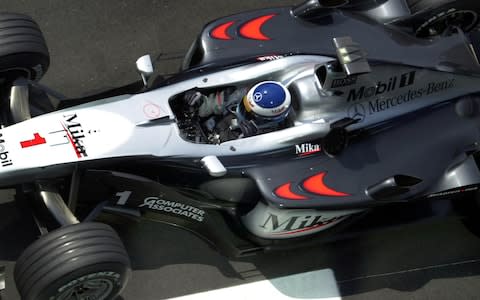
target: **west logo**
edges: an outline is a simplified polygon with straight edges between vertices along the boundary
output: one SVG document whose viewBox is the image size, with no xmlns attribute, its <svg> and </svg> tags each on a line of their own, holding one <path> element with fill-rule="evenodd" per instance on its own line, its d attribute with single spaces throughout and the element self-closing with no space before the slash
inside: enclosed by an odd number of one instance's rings
<svg viewBox="0 0 480 300">
<path fill-rule="evenodd" d="M 336 88 L 343 87 L 355 84 L 357 80 L 357 77 L 355 76 L 351 76 L 349 77 L 338 79 L 334 79 L 332 82 L 331 88 Z"/>
<path fill-rule="evenodd" d="M 322 151 L 320 145 L 317 144 L 305 143 L 300 145 L 295 145 L 296 153 L 298 155 L 307 155 Z"/>
<path fill-rule="evenodd" d="M 305 216 L 301 217 L 297 216 L 292 216 L 283 220 L 279 220 L 278 216 L 270 213 L 264 223 L 261 227 L 273 233 L 282 234 L 292 234 L 298 232 L 302 229 L 302 232 L 315 229 L 341 220 L 346 216 L 339 216 L 328 218 L 320 215 L 314 216 Z"/>
<path fill-rule="evenodd" d="M 81 125 L 77 120 L 77 114 L 72 114 L 70 115 L 64 115 L 65 119 L 63 123 L 64 129 L 67 133 L 67 137 L 72 145 L 76 153 L 78 158 L 84 157 L 88 157 L 83 141 L 84 137 L 85 139 L 85 135 Z"/>
<path fill-rule="evenodd" d="M 271 61 L 283 58 L 283 56 L 281 55 L 270 55 L 272 56 L 267 56 L 257 57 L 257 60 L 260 61 Z"/>
<path fill-rule="evenodd" d="M 5 141 L 3 138 L 3 134 L 1 132 L 0 134 L 0 164 L 4 167 L 12 166 L 13 164 L 12 160 L 10 159 L 9 158 L 9 152 L 6 150 Z"/>
<path fill-rule="evenodd" d="M 347 98 L 347 102 L 355 101 L 360 100 L 364 98 L 369 98 L 375 96 L 380 95 L 386 92 L 390 92 L 396 90 L 397 88 L 401 88 L 412 85 L 415 80 L 415 76 L 416 71 L 411 72 L 389 78 L 389 80 L 385 82 L 381 81 L 377 82 L 376 86 L 372 86 L 368 87 L 363 86 L 359 88 L 350 90 Z"/>
</svg>

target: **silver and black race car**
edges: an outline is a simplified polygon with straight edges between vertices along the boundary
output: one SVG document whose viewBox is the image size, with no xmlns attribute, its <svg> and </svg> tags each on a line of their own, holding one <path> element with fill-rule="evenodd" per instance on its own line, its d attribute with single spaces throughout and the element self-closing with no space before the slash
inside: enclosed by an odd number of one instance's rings
<svg viewBox="0 0 480 300">
<path fill-rule="evenodd" d="M 41 235 L 19 258 L 15 270 L 15 281 L 23 299 L 114 299 L 126 284 L 130 268 L 129 258 L 119 238 L 111 227 L 100 222 L 113 223 L 123 218 L 148 219 L 183 228 L 199 235 L 223 253 L 230 255 L 245 255 L 253 252 L 304 246 L 315 240 L 327 240 L 354 231 L 356 225 L 378 208 L 396 204 L 433 203 L 475 193 L 480 185 L 480 103 L 479 24 L 480 4 L 475 1 L 391 0 L 310 0 L 296 6 L 256 10 L 219 19 L 207 24 L 189 49 L 178 74 L 168 78 L 154 76 L 148 55 L 139 59 L 137 65 L 143 80 L 128 86 L 83 99 L 57 100 L 61 96 L 37 82 L 48 68 L 48 51 L 38 25 L 28 17 L 16 14 L 0 14 L 0 72 L 2 90 L 2 127 L 0 131 L 0 185 L 5 188 L 16 187 L 18 196 L 31 207 Z M 267 93 L 249 92 L 264 82 L 279 83 L 289 96 L 288 104 L 278 107 L 264 105 L 271 115 L 263 115 L 255 110 Z"/>
</svg>

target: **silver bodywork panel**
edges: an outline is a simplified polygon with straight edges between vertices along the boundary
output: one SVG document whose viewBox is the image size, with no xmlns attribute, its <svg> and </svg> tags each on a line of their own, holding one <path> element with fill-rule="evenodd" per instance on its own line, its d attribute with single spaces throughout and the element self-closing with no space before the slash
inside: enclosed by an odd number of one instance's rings
<svg viewBox="0 0 480 300">
<path fill-rule="evenodd" d="M 352 79 L 331 81 L 329 86 L 323 86 L 315 72 L 320 68 L 334 62 L 334 58 L 318 56 L 292 56 L 275 60 L 247 65 L 206 75 L 137 95 L 127 95 L 96 101 L 44 115 L 4 128 L 0 130 L 0 177 L 3 183 L 10 184 L 10 179 L 19 176 L 42 177 L 42 173 L 52 168 L 62 173 L 78 162 L 123 157 L 148 156 L 163 158 L 189 158 L 193 160 L 210 155 L 220 157 L 244 155 L 276 150 L 322 137 L 329 131 L 331 123 L 347 117 L 360 118 L 360 122 L 348 129 L 368 127 L 411 112 L 467 94 L 475 92 L 479 89 L 477 78 L 442 72 L 385 64 L 372 66 L 373 72 Z M 250 84 L 266 79 L 282 81 L 293 92 L 297 116 L 295 126 L 274 132 L 226 142 L 218 145 L 193 143 L 182 138 L 181 133 L 174 122 L 167 123 L 154 121 L 167 118 L 174 121 L 175 117 L 169 104 L 173 97 L 188 90 Z"/>
</svg>

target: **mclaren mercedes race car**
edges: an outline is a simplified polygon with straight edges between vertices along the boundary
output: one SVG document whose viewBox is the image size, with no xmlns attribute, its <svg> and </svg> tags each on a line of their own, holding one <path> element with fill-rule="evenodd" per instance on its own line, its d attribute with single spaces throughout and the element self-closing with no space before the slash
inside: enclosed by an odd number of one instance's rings
<svg viewBox="0 0 480 300">
<path fill-rule="evenodd" d="M 0 74 L 3 100 L 0 135 L 0 185 L 4 188 L 16 188 L 18 197 L 29 204 L 42 235 L 20 255 L 15 268 L 15 282 L 23 299 L 114 299 L 126 284 L 130 268 L 128 255 L 115 231 L 106 224 L 119 218 L 149 219 L 183 228 L 199 235 L 224 254 L 244 255 L 260 251 L 297 247 L 350 231 L 353 223 L 384 207 L 401 203 L 433 203 L 447 199 L 465 199 L 459 195 L 476 193 L 480 184 L 479 156 L 480 146 L 480 66 L 478 61 L 480 4 L 474 1 L 336 0 L 310 0 L 295 6 L 256 10 L 219 19 L 207 24 L 189 49 L 178 74 L 168 78 L 152 77 L 151 61 L 147 55 L 136 62 L 144 81 L 87 98 L 53 101 L 59 94 L 37 83 L 48 67 L 48 51 L 38 25 L 28 17 L 16 14 L 0 14 Z"/>
</svg>

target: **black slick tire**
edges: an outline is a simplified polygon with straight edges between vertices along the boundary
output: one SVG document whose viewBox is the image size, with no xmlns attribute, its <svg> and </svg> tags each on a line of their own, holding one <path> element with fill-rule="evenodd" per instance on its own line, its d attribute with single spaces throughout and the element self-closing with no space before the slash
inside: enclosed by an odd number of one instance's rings
<svg viewBox="0 0 480 300">
<path fill-rule="evenodd" d="M 31 80 L 38 81 L 45 73 L 49 66 L 49 52 L 43 35 L 37 23 L 30 17 L 25 15 L 14 13 L 0 13 L 0 80 L 9 83 L 19 77 L 24 77 Z"/>
<path fill-rule="evenodd" d="M 24 300 L 35 300 L 69 299 L 74 295 L 81 299 L 115 299 L 126 284 L 130 271 L 130 261 L 122 242 L 114 230 L 106 224 L 88 222 L 62 227 L 41 237 L 27 248 L 18 259 L 14 271 L 14 279 L 20 294 Z"/>
</svg>

